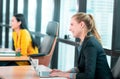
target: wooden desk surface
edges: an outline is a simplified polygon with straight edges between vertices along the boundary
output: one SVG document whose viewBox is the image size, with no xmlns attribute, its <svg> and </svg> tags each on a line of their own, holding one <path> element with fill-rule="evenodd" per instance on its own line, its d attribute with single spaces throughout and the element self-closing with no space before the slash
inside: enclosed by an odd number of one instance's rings
<svg viewBox="0 0 120 79">
<path fill-rule="evenodd" d="M 7 66 L 3 67 L 0 67 L 0 79 L 66 79 L 68 78 L 59 77 L 45 78 L 40 78 L 37 74 L 32 66 Z"/>
<path fill-rule="evenodd" d="M 29 57 L 25 56 L 19 56 L 21 57 L 14 56 L 16 57 L 0 57 L 0 61 L 29 61 Z"/>
<path fill-rule="evenodd" d="M 40 79 L 39 75 L 38 77 L 35 71 L 32 66 L 7 66 L 5 67 L 0 67 L 0 77 L 2 77 L 4 79 Z"/>
</svg>

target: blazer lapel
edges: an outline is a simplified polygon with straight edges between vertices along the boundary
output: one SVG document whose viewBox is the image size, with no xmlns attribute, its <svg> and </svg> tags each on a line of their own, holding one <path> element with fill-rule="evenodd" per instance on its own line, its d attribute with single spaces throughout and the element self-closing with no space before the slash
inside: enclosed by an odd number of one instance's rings
<svg viewBox="0 0 120 79">
<path fill-rule="evenodd" d="M 78 63 L 79 63 L 81 56 L 82 53 L 83 55 L 83 51 L 86 46 L 87 42 L 90 37 L 88 36 L 87 38 L 86 36 L 83 42 L 82 47 L 80 52 L 80 56 L 78 58 Z"/>
</svg>

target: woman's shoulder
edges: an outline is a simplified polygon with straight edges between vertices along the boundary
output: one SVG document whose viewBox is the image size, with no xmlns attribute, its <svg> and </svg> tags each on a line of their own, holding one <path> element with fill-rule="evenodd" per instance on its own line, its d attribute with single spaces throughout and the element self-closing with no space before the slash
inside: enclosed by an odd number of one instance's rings
<svg viewBox="0 0 120 79">
<path fill-rule="evenodd" d="M 25 29 L 21 29 L 20 31 L 20 35 L 21 33 L 22 37 L 27 37 L 25 36 L 30 37 L 30 35 L 29 31 Z"/>
<path fill-rule="evenodd" d="M 28 32 L 28 30 L 26 29 L 22 29 L 19 31 L 24 32 Z"/>
<path fill-rule="evenodd" d="M 82 46 L 83 46 L 84 50 L 86 48 L 91 48 L 91 47 L 98 51 L 99 52 L 103 52 L 103 47 L 102 46 L 94 36 L 90 36 L 92 37 L 85 38 L 85 39 Z"/>
<path fill-rule="evenodd" d="M 89 36 L 91 37 L 87 37 L 85 40 L 86 45 L 88 46 L 101 47 L 101 45 L 99 41 L 93 36 Z"/>
<path fill-rule="evenodd" d="M 20 32 L 24 34 L 29 34 L 28 30 L 24 29 L 21 29 Z"/>
</svg>

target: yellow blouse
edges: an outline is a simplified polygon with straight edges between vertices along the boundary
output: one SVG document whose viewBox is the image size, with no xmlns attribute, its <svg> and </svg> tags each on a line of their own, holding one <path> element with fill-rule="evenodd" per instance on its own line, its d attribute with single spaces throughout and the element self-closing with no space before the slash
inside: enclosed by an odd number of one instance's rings
<svg viewBox="0 0 120 79">
<path fill-rule="evenodd" d="M 21 29 L 18 35 L 15 31 L 14 31 L 12 35 L 13 35 L 13 38 L 15 50 L 19 49 L 18 48 L 22 51 L 20 53 L 22 54 L 20 55 L 27 56 L 31 54 L 37 54 L 38 52 L 38 48 L 37 47 L 33 48 L 32 45 L 32 41 L 31 37 L 29 33 L 26 29 Z M 25 64 L 29 64 L 25 62 L 19 63 L 21 62 L 17 63 L 19 65 L 23 65 L 23 63 Z"/>
</svg>

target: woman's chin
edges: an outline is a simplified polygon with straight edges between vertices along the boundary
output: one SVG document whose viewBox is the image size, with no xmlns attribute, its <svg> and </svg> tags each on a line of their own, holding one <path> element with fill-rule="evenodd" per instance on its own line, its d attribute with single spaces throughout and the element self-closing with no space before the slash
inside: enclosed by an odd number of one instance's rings
<svg viewBox="0 0 120 79">
<path fill-rule="evenodd" d="M 74 35 L 72 36 L 75 38 L 78 36 Z"/>
</svg>

